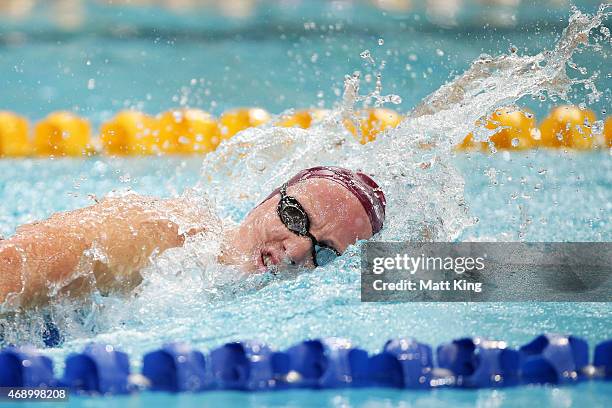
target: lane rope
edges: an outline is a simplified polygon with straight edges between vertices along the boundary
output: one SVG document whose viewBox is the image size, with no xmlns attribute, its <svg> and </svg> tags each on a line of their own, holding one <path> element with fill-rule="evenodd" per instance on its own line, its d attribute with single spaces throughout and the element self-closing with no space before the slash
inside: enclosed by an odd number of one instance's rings
<svg viewBox="0 0 612 408">
<path fill-rule="evenodd" d="M 70 354 L 66 359 L 62 378 L 55 378 L 52 360 L 31 347 L 7 347 L 0 351 L 0 387 L 65 387 L 75 393 L 102 395 L 136 393 L 141 391 L 198 392 L 217 390 L 264 391 L 300 388 L 317 389 L 384 387 L 407 389 L 427 389 L 453 387 L 468 388 L 493 388 L 535 384 L 552 384 L 565 385 L 590 380 L 612 381 L 612 340 L 601 342 L 595 347 L 593 360 L 589 360 L 589 346 L 585 340 L 571 335 L 543 334 L 517 349 L 510 348 L 504 341 L 493 341 L 478 337 L 458 339 L 435 348 L 410 338 L 388 340 L 380 353 L 370 354 L 346 339 L 332 338 L 305 340 L 282 351 L 275 350 L 260 341 L 246 341 L 227 343 L 205 354 L 184 343 L 170 343 L 143 356 L 140 373 L 131 372 L 129 355 L 108 344 L 89 344 L 82 352 Z"/>
<path fill-rule="evenodd" d="M 321 109 L 306 109 L 274 117 L 262 108 L 241 108 L 228 111 L 217 118 L 206 112 L 196 109 L 175 109 L 152 116 L 138 111 L 123 111 L 100 126 L 98 137 L 94 137 L 90 122 L 70 112 L 54 112 L 32 126 L 26 118 L 11 112 L 0 112 L 0 157 L 63 157 L 87 157 L 99 154 L 114 156 L 192 154 L 205 154 L 215 150 L 222 141 L 245 129 L 272 122 L 275 126 L 308 128 L 324 119 L 329 112 Z M 570 105 L 562 105 L 554 108 L 538 125 L 534 114 L 525 109 L 499 108 L 491 115 L 476 122 L 475 127 L 483 130 L 485 134 L 478 137 L 471 133 L 456 147 L 456 151 L 475 151 L 493 153 L 499 150 L 558 149 L 585 150 L 612 148 L 612 116 L 598 121 L 593 111 Z M 371 108 L 357 112 L 357 123 L 346 119 L 342 124 L 362 144 L 375 140 L 378 134 L 389 128 L 397 127 L 403 118 L 398 112 L 383 108 Z"/>
</svg>

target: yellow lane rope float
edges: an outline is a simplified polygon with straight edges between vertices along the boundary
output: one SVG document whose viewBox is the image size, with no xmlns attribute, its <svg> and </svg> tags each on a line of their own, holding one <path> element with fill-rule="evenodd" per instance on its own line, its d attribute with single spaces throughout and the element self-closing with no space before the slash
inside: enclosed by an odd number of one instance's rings
<svg viewBox="0 0 612 408">
<path fill-rule="evenodd" d="M 37 124 L 34 130 L 34 153 L 38 155 L 51 156 L 75 156 L 90 155 L 96 152 L 91 143 L 91 128 L 89 122 L 69 112 L 56 112 L 51 114 Z"/>
<path fill-rule="evenodd" d="M 32 148 L 29 139 L 29 126 L 27 120 L 20 116 L 10 112 L 0 112 L 0 157 L 18 157 L 27 156 L 32 153 Z"/>
<path fill-rule="evenodd" d="M 557 148 L 564 147 L 582 150 L 590 149 L 594 146 L 592 131 L 592 125 L 596 120 L 595 113 L 587 109 L 584 110 L 574 106 L 565 105 L 554 108 L 546 118 L 542 122 L 540 126 L 541 136 L 541 145 L 545 147 L 550 147 Z"/>
<path fill-rule="evenodd" d="M 484 121 L 480 121 L 475 124 L 481 126 L 489 130 L 497 131 L 489 137 L 489 142 L 484 142 L 474 141 L 472 133 L 468 134 L 461 144 L 457 145 L 459 150 L 473 150 L 488 151 L 491 143 L 496 149 L 511 150 L 523 150 L 532 148 L 536 146 L 539 135 L 539 131 L 533 114 L 529 112 L 512 108 L 500 108 L 495 111 Z"/>
<path fill-rule="evenodd" d="M 93 141 L 91 127 L 88 121 L 70 112 L 54 112 L 36 124 L 30 140 L 30 127 L 26 119 L 12 112 L 0 111 L 0 157 L 51 156 L 88 156 L 95 153 L 94 143 L 99 143 L 99 151 L 109 155 L 129 156 L 134 155 L 207 153 L 215 150 L 220 142 L 247 128 L 259 126 L 271 121 L 272 117 L 266 110 L 259 108 L 242 108 L 227 111 L 218 119 L 203 110 L 183 108 L 166 111 L 154 117 L 138 111 L 122 111 L 101 126 L 99 140 Z M 513 108 L 501 108 L 475 124 L 491 132 L 488 142 L 475 141 L 472 132 L 457 146 L 457 150 L 489 152 L 496 150 L 522 150 L 538 148 L 552 148 L 586 150 L 596 148 L 612 148 L 612 117 L 606 118 L 597 134 L 592 130 L 597 118 L 592 111 L 575 106 L 563 105 L 554 108 L 538 127 L 534 116 L 530 111 Z M 402 119 L 401 115 L 395 111 L 383 108 L 371 108 L 357 111 L 354 120 L 343 120 L 344 127 L 363 144 L 376 139 L 377 135 L 387 129 L 398 126 Z M 279 115 L 271 124 L 275 126 L 308 128 L 321 121 L 328 115 L 329 111 L 321 109 L 305 109 Z"/>
<path fill-rule="evenodd" d="M 396 111 L 390 109 L 380 108 L 373 108 L 360 111 L 356 113 L 358 119 L 359 133 L 356 127 L 356 124 L 349 120 L 344 120 L 344 125 L 354 136 L 358 138 L 361 144 L 365 144 L 376 139 L 377 135 L 386 129 L 391 127 L 395 127 L 401 122 L 402 118 Z"/>
<path fill-rule="evenodd" d="M 305 129 L 309 128 L 316 123 L 321 121 L 329 114 L 329 110 L 319 109 L 310 109 L 306 110 L 298 110 L 291 114 L 281 115 L 279 119 L 275 124 L 276 126 L 283 127 L 297 127 Z"/>
<path fill-rule="evenodd" d="M 611 147 L 603 140 L 598 140 L 591 130 L 596 121 L 596 115 L 590 110 L 568 105 L 563 105 L 553 109 L 547 117 L 543 120 L 538 128 L 536 124 L 534 115 L 524 110 L 518 110 L 514 108 L 502 108 L 495 111 L 484 123 L 484 128 L 492 130 L 501 129 L 489 137 L 489 142 L 475 142 L 471 133 L 457 146 L 457 150 L 475 150 L 488 151 L 493 145 L 496 149 L 509 150 L 521 150 L 537 148 L 554 148 L 582 150 L 604 147 Z M 481 121 L 477 126 L 483 126 Z"/>
<path fill-rule="evenodd" d="M 612 148 L 612 117 L 608 117 L 605 122 L 604 128 L 605 146 L 609 148 Z"/>
<path fill-rule="evenodd" d="M 123 111 L 118 114 L 112 119 L 102 125 L 100 133 L 100 138 L 103 150 L 107 153 L 113 155 L 137 155 L 152 154 L 160 151 L 156 147 L 159 140 L 159 128 L 156 119 L 143 113 L 134 111 Z"/>
<path fill-rule="evenodd" d="M 215 150 L 221 140 L 221 130 L 219 125 L 213 116 L 206 112 L 195 109 L 171 110 L 162 114 L 158 117 L 159 125 L 159 140 L 161 144 L 161 151 L 168 153 L 177 153 L 181 154 L 194 153 L 207 153 Z"/>
<path fill-rule="evenodd" d="M 219 119 L 221 130 L 222 139 L 229 139 L 237 133 L 247 128 L 259 126 L 267 122 L 271 119 L 271 115 L 266 110 L 259 108 L 241 108 L 226 112 Z"/>
</svg>

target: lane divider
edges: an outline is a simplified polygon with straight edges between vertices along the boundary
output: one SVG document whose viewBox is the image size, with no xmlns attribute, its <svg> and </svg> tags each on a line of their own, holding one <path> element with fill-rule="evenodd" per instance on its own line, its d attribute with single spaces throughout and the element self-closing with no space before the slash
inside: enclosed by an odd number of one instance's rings
<svg viewBox="0 0 612 408">
<path fill-rule="evenodd" d="M 219 121 L 222 132 L 222 139 L 229 139 L 237 133 L 245 129 L 252 127 L 256 127 L 268 122 L 271 118 L 271 115 L 266 110 L 259 108 L 245 108 L 241 109 L 237 109 L 229 111 L 221 115 Z"/>
<path fill-rule="evenodd" d="M 29 141 L 29 126 L 28 122 L 25 118 L 9 112 L 0 112 L 0 157 L 6 156 L 11 157 L 16 157 L 29 156 L 32 152 L 31 144 Z"/>
<path fill-rule="evenodd" d="M 593 127 L 596 122 L 596 117 L 593 111 L 570 105 L 562 105 L 554 108 L 537 127 L 535 115 L 527 110 L 518 110 L 510 108 L 497 109 L 494 113 L 484 120 L 479 121 L 475 124 L 489 130 L 499 129 L 489 138 L 489 142 L 481 142 L 475 141 L 472 133 L 468 134 L 461 144 L 457 145 L 457 150 L 468 150 L 488 152 L 493 148 L 497 150 L 523 150 L 541 148 L 558 149 L 586 150 L 612 147 L 612 117 L 607 118 L 601 135 L 594 134 Z"/>
<path fill-rule="evenodd" d="M 220 142 L 247 128 L 259 126 L 274 120 L 275 126 L 308 128 L 324 119 L 329 112 L 321 109 L 308 109 L 274 117 L 262 108 L 241 108 L 226 112 L 218 119 L 206 112 L 196 109 L 176 109 L 161 113 L 154 117 L 137 111 L 123 111 L 101 125 L 99 138 L 93 138 L 91 126 L 87 120 L 69 112 L 54 112 L 34 125 L 33 131 L 25 118 L 10 112 L 0 112 L 0 157 L 53 156 L 87 157 L 96 154 L 117 155 L 204 154 L 215 150 Z M 488 142 L 476 140 L 472 132 L 455 148 L 459 151 L 493 152 L 499 150 L 522 150 L 544 148 L 587 150 L 605 148 L 612 148 L 612 117 L 607 117 L 605 121 L 598 122 L 594 112 L 571 105 L 555 107 L 538 127 L 534 114 L 526 110 L 518 110 L 511 108 L 500 108 L 488 117 L 478 121 L 476 125 L 492 133 Z M 342 125 L 363 144 L 375 140 L 378 135 L 386 129 L 398 126 L 403 118 L 398 112 L 383 108 L 373 108 L 355 112 L 356 122 L 345 120 Z M 603 123 L 603 129 L 593 132 L 593 125 Z"/>
<path fill-rule="evenodd" d="M 54 112 L 38 123 L 36 125 L 34 129 L 33 148 L 35 154 L 39 156 L 86 156 L 94 153 L 95 150 L 91 142 L 91 127 L 88 121 L 70 112 Z"/>
<path fill-rule="evenodd" d="M 376 108 L 356 112 L 360 132 L 358 132 L 354 123 L 349 120 L 344 120 L 344 126 L 359 140 L 361 144 L 365 144 L 374 140 L 378 134 L 388 128 L 397 127 L 402 119 L 401 115 L 394 110 L 382 108 Z"/>
<path fill-rule="evenodd" d="M 371 355 L 346 339 L 334 338 L 307 340 L 279 352 L 260 342 L 250 341 L 228 343 L 205 354 L 183 343 L 171 343 L 144 355 L 141 373 L 131 373 L 128 355 L 106 344 L 90 344 L 80 353 L 73 353 L 66 358 L 63 377 L 55 378 L 51 360 L 30 347 L 8 347 L 0 351 L 0 387 L 66 387 L 75 393 L 110 395 L 132 393 L 141 391 L 194 392 L 217 390 L 263 391 L 297 388 L 320 389 L 373 387 L 388 387 L 404 389 L 428 389 L 444 387 L 477 388 L 493 388 L 532 384 L 571 384 L 587 380 L 612 381 L 612 339 L 596 345 L 593 361 L 589 364 L 589 347 L 586 341 L 578 337 L 555 334 L 543 334 L 516 350 L 508 347 L 505 342 L 488 340 L 480 337 L 459 339 L 439 346 L 435 351 L 436 365 L 432 347 L 409 338 L 388 340 L 380 353 Z"/>
</svg>

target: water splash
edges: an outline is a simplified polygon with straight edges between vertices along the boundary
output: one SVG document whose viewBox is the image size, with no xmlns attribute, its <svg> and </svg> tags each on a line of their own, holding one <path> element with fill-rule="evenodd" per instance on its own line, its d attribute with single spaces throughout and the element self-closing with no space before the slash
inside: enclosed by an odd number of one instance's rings
<svg viewBox="0 0 612 408">
<path fill-rule="evenodd" d="M 595 102 L 601 95 L 594 82 L 594 77 L 583 79 L 571 79 L 567 74 L 566 66 L 571 66 L 573 54 L 588 46 L 599 48 L 598 42 L 609 42 L 610 38 L 609 31 L 604 30 L 600 32 L 602 38 L 595 44 L 589 44 L 589 36 L 611 14 L 612 4 L 602 4 L 595 15 L 584 14 L 574 7 L 567 26 L 552 52 L 547 50 L 532 56 L 519 56 L 514 52 L 496 57 L 484 55 L 474 62 L 468 70 L 424 99 L 409 115 L 407 121 L 429 128 L 430 137 L 448 148 L 459 142 L 471 129 L 476 120 L 493 112 L 496 108 L 513 104 L 524 96 L 542 97 L 547 94 L 567 101 L 572 85 L 581 84 L 589 91 L 588 98 L 589 102 Z"/>
<path fill-rule="evenodd" d="M 240 216 L 270 191 L 300 169 L 316 165 L 337 165 L 365 171 L 373 175 L 388 195 L 388 217 L 381 238 L 396 239 L 413 239 L 421 237 L 439 240 L 455 240 L 464 228 L 472 223 L 463 199 L 463 180 L 451 164 L 450 158 L 453 147 L 474 129 L 476 120 L 503 106 L 512 105 L 525 96 L 554 95 L 566 101 L 572 85 L 588 83 L 593 98 L 600 93 L 591 79 L 571 79 L 565 70 L 574 53 L 589 45 L 589 36 L 610 14 L 611 5 L 603 4 L 595 15 L 587 15 L 574 8 L 568 25 L 554 49 L 531 56 L 520 56 L 515 53 L 494 57 L 483 55 L 465 72 L 424 99 L 396 129 L 387 130 L 374 142 L 362 147 L 342 125 L 346 116 L 352 114 L 357 103 L 372 98 L 381 104 L 392 101 L 393 96 L 381 97 L 380 77 L 373 92 L 360 95 L 361 76 L 357 73 L 346 77 L 342 103 L 324 122 L 310 129 L 288 129 L 272 127 L 246 130 L 225 143 L 205 159 L 199 190 L 224 204 L 218 210 L 229 216 Z M 376 63 L 370 53 L 366 51 L 361 56 L 371 64 Z M 609 41 L 609 35 L 600 30 L 604 41 Z"/>
<path fill-rule="evenodd" d="M 592 78 L 571 79 L 566 71 L 573 53 L 589 46 L 589 36 L 610 14 L 611 5 L 602 5 L 596 15 L 590 16 L 575 10 L 555 49 L 532 56 L 519 56 L 513 53 L 496 57 L 482 56 L 467 71 L 433 93 L 417 106 L 397 128 L 387 130 L 373 142 L 363 146 L 345 128 L 344 121 L 352 115 L 360 102 L 377 106 L 398 101 L 394 95 L 382 96 L 382 75 L 377 75 L 374 91 L 360 94 L 361 75 L 350 75 L 345 79 L 343 100 L 325 120 L 309 129 L 266 127 L 245 130 L 226 142 L 204 160 L 200 182 L 184 196 L 196 201 L 208 197 L 220 216 L 236 223 L 270 191 L 302 168 L 318 165 L 337 165 L 361 170 L 372 175 L 385 191 L 388 199 L 386 224 L 378 239 L 455 241 L 464 229 L 475 222 L 464 201 L 464 180 L 452 164 L 452 147 L 473 129 L 475 121 L 500 107 L 515 103 L 524 96 L 555 95 L 565 100 L 573 84 L 588 85 L 594 99 L 599 95 Z M 198 333 L 188 328 L 197 323 L 201 333 L 216 333 L 219 321 L 206 322 L 205 317 L 218 301 L 251 294 L 279 278 L 292 280 L 287 289 L 291 296 L 302 296 L 313 283 L 312 275 L 274 277 L 269 274 L 245 277 L 230 268 L 218 265 L 213 261 L 219 246 L 215 236 L 203 240 L 189 240 L 184 247 L 170 250 L 152 260 L 151 266 L 144 271 L 144 283 L 130 300 L 94 294 L 90 303 L 76 305 L 65 299 L 48 312 L 62 331 L 70 336 L 69 350 L 78 348 L 94 334 L 99 341 L 121 344 L 123 338 L 137 339 L 142 351 L 151 340 L 141 329 L 155 333 L 155 342 L 180 338 L 188 342 Z M 324 284 L 334 277 L 353 290 L 358 287 L 359 249 L 353 245 L 338 261 L 316 271 L 319 299 L 337 300 L 336 287 Z M 46 323 L 39 315 L 20 314 L 1 320 L 6 342 L 19 342 L 24 339 L 36 339 Z M 600 29 L 603 40 L 609 41 L 609 33 Z M 528 215 L 521 213 L 526 223 Z"/>
</svg>

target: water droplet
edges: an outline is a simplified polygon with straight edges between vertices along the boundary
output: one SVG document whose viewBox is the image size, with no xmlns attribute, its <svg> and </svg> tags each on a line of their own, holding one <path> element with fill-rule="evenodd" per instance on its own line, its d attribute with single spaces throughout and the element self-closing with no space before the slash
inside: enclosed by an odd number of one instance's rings
<svg viewBox="0 0 612 408">
<path fill-rule="evenodd" d="M 514 147 L 518 147 L 520 142 L 518 138 L 513 138 L 511 141 L 512 146 Z"/>
<path fill-rule="evenodd" d="M 436 49 L 436 54 L 441 57 L 444 56 L 444 51 L 440 49 Z"/>
<path fill-rule="evenodd" d="M 402 98 L 398 95 L 390 95 L 389 98 L 389 102 L 393 103 L 394 104 L 401 104 L 402 102 Z"/>
<path fill-rule="evenodd" d="M 177 111 L 173 111 L 172 114 L 173 118 L 176 123 L 180 123 L 182 121 L 183 117 L 183 112 L 181 111 L 175 110 Z"/>
<path fill-rule="evenodd" d="M 95 89 L 96 84 L 95 79 L 91 78 L 93 79 L 89 79 L 87 85 L 88 90 L 92 90 Z"/>
<path fill-rule="evenodd" d="M 602 134 L 604 129 L 604 121 L 602 120 L 598 120 L 594 122 L 592 126 L 592 130 L 593 134 L 598 135 Z"/>
<path fill-rule="evenodd" d="M 380 38 L 379 40 L 378 38 L 378 45 L 380 46 L 384 45 L 384 39 Z"/>
</svg>

